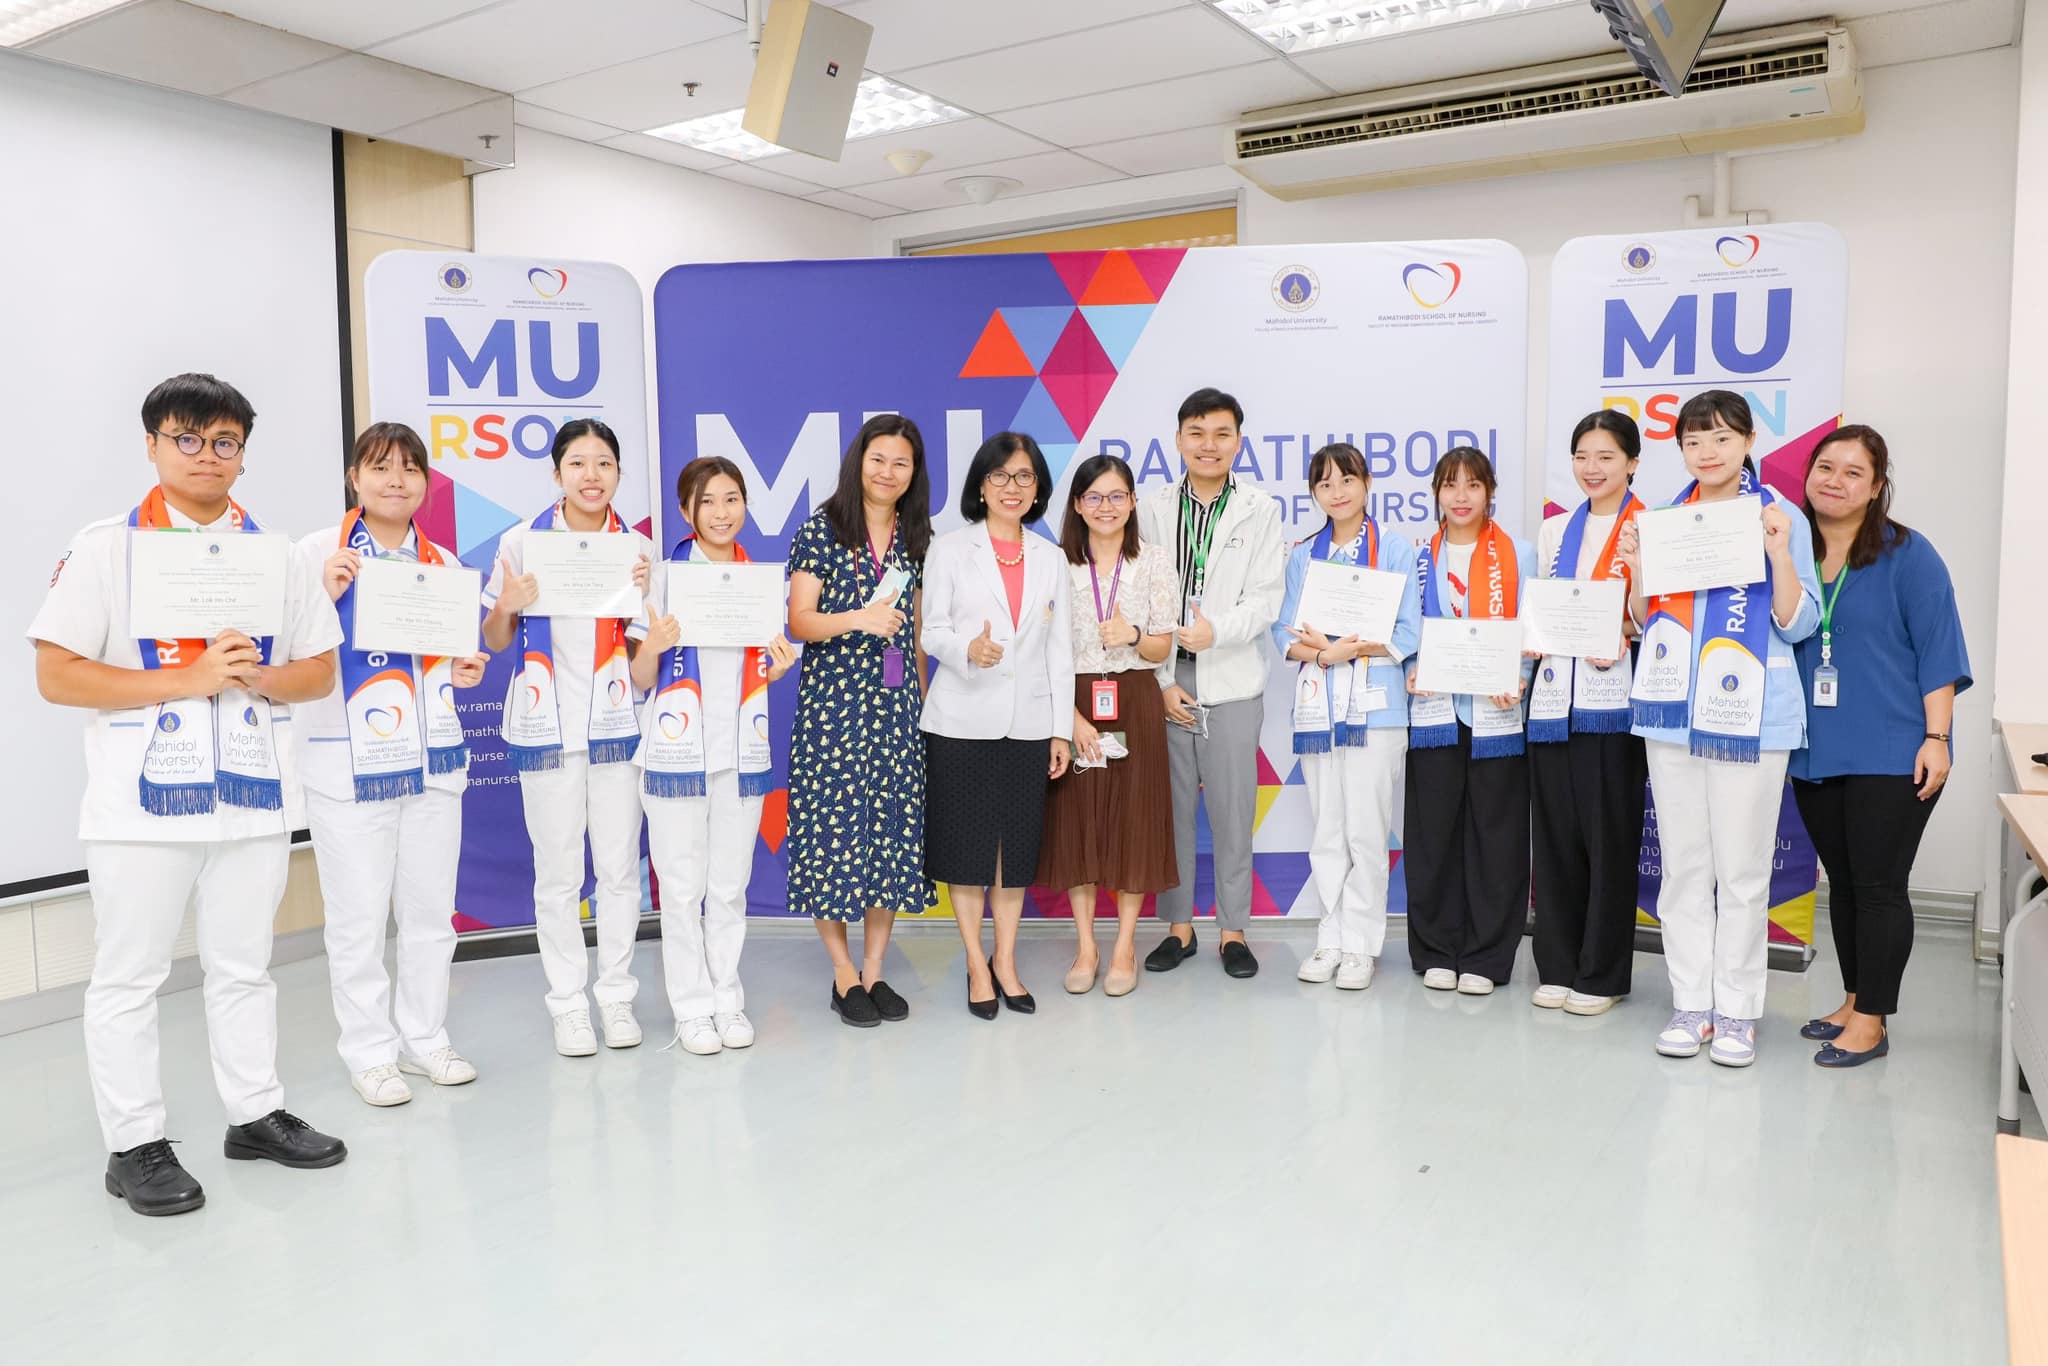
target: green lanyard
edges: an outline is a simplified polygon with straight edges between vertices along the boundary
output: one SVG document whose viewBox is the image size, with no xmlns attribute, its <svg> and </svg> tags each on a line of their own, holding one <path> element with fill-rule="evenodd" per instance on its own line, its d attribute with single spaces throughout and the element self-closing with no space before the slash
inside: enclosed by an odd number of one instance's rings
<svg viewBox="0 0 2048 1366">
<path fill-rule="evenodd" d="M 1821 662 L 1823 667 L 1831 666 L 1831 625 L 1836 603 L 1850 573 L 1849 565 L 1845 562 L 1829 593 L 1824 598 L 1821 615 Z M 1821 567 L 1817 561 L 1817 570 Z"/>
<path fill-rule="evenodd" d="M 1197 540 L 1193 531 L 1193 494 L 1185 489 L 1181 505 L 1182 539 L 1190 545 L 1194 566 L 1194 593 L 1199 596 L 1206 588 L 1206 562 L 1216 528 L 1227 503 L 1232 487 L 1227 482 L 1219 494 L 1201 537 Z"/>
</svg>

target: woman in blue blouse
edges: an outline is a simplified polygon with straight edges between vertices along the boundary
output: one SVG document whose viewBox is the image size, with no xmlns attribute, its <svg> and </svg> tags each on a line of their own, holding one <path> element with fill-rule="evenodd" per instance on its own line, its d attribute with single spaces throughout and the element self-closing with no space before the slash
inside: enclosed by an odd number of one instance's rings
<svg viewBox="0 0 2048 1366">
<path fill-rule="evenodd" d="M 1889 1052 L 1886 1018 L 1894 1012 L 1914 933 L 1907 884 L 1921 836 L 1950 771 L 1953 699 L 1972 684 L 1955 596 L 1946 566 L 1928 540 L 1889 518 L 1892 486 L 1886 442 L 1870 427 L 1852 424 L 1830 433 L 1813 452 L 1806 477 L 1807 514 L 1820 560 L 1822 627 L 1796 647 L 1799 671 L 1810 702 L 1807 748 L 1793 755 L 1790 770 L 1800 812 L 1829 878 L 1831 923 L 1847 997 L 1840 1008 L 1804 1027 L 1802 1036 L 1825 1043 L 1814 1062 L 1829 1068 L 1855 1067 Z"/>
<path fill-rule="evenodd" d="M 1765 578 L 1748 585 L 1644 598 L 1637 526 L 1625 528 L 1617 547 L 1631 569 L 1631 614 L 1643 626 L 1631 696 L 1634 733 L 1644 738 L 1664 868 L 1657 907 L 1675 1011 L 1654 1045 L 1666 1057 L 1693 1057 L 1709 1046 L 1712 1061 L 1734 1068 L 1751 1065 L 1765 995 L 1770 877 L 1789 755 L 1806 743 L 1805 713 L 1792 646 L 1816 630 L 1819 614 L 1810 528 L 1795 506 L 1759 480 L 1750 454 L 1756 435 L 1748 403 L 1732 390 L 1709 390 L 1683 404 L 1676 425 L 1681 455 L 1693 480 L 1673 505 L 1756 497 L 1765 549 Z"/>
</svg>

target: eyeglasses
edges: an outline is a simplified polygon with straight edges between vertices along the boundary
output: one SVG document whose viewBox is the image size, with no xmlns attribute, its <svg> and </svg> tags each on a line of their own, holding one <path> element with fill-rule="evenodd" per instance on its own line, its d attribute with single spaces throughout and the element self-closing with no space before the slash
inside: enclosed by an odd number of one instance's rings
<svg viewBox="0 0 2048 1366">
<path fill-rule="evenodd" d="M 995 470 L 985 476 L 985 482 L 998 488 L 1014 488 L 1022 490 L 1033 488 L 1037 482 L 1037 477 L 1034 471 L 1028 469 L 1019 471 Z"/>
<path fill-rule="evenodd" d="M 199 433 L 187 432 L 175 434 L 154 430 L 152 434 L 172 442 L 181 453 L 189 457 L 199 455 L 210 443 Z M 221 460 L 230 462 L 238 459 L 245 448 L 245 443 L 239 439 L 224 436 L 213 439 L 210 444 L 214 454 Z"/>
<path fill-rule="evenodd" d="M 1114 491 L 1109 493 L 1089 493 L 1082 496 L 1079 501 L 1084 510 L 1091 512 L 1104 508 L 1112 510 L 1120 510 L 1128 506 L 1131 500 L 1130 495 L 1123 491 Z"/>
</svg>

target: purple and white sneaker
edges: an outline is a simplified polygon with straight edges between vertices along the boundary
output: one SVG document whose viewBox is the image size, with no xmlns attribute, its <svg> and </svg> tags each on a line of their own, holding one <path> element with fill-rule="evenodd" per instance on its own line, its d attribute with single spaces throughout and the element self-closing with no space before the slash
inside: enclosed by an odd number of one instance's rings
<svg viewBox="0 0 2048 1366">
<path fill-rule="evenodd" d="M 1657 1039 L 1655 1047 L 1659 1054 L 1669 1057 L 1695 1057 L 1707 1043 L 1716 1037 L 1715 1019 L 1709 1011 L 1676 1011 Z"/>
<path fill-rule="evenodd" d="M 1710 1051 L 1711 1062 L 1730 1067 L 1747 1067 L 1754 1062 L 1756 1054 L 1755 1040 L 1757 1021 L 1716 1015 L 1713 1022 L 1714 1034 Z"/>
</svg>

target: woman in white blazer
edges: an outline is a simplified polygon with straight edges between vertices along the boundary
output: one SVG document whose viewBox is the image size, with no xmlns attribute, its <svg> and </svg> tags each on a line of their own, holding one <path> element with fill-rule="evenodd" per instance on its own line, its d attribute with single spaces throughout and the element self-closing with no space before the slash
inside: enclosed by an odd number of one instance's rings
<svg viewBox="0 0 2048 1366">
<path fill-rule="evenodd" d="M 977 451 L 964 482 L 960 511 L 970 525 L 934 540 L 926 557 L 921 645 L 937 667 L 922 712 L 927 767 L 926 874 L 949 885 L 954 915 L 965 945 L 969 1009 L 978 1019 L 995 1019 L 998 994 L 1013 1011 L 1030 1014 L 1036 1003 L 1017 978 L 1014 950 L 1027 887 L 1038 862 L 1047 784 L 1065 773 L 1071 756 L 1073 675 L 1066 565 L 1060 546 L 1023 530 L 1042 515 L 1051 494 L 1052 476 L 1037 443 L 1027 435 L 1005 432 L 988 439 Z M 980 930 L 985 906 L 992 909 L 996 927 L 993 958 L 983 955 Z"/>
</svg>

